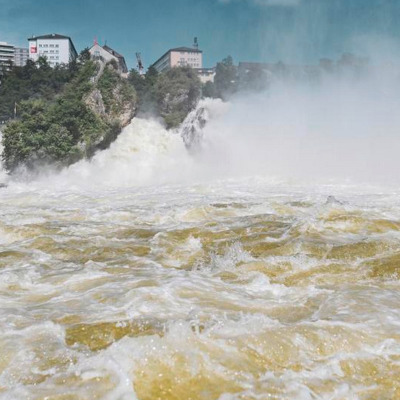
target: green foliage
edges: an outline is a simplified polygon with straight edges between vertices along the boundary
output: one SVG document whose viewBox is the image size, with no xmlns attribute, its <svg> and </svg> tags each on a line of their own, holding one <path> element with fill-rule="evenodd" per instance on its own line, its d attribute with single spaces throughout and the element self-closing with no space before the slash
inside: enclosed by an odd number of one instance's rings
<svg viewBox="0 0 400 400">
<path fill-rule="evenodd" d="M 4 164 L 7 170 L 12 172 L 22 165 L 32 169 L 39 165 L 48 164 L 63 166 L 74 162 L 85 156 L 91 156 L 99 148 L 106 148 L 120 131 L 120 124 L 106 115 L 102 117 L 89 108 L 84 99 L 94 89 L 94 77 L 98 71 L 98 65 L 87 59 L 83 64 L 78 63 L 60 68 L 70 76 L 69 82 L 63 85 L 62 93 L 49 99 L 46 95 L 47 81 L 42 84 L 46 87 L 38 86 L 42 95 L 39 99 L 32 98 L 19 103 L 18 119 L 8 124 L 3 133 L 3 144 L 4 148 L 2 156 Z M 114 91 L 118 91 L 117 107 L 133 100 L 135 95 L 133 88 L 107 67 L 104 71 L 105 77 L 101 77 L 103 91 L 107 96 Z M 52 75 L 54 70 L 48 69 L 45 60 L 40 60 L 40 66 L 30 64 L 27 69 L 35 78 L 36 70 L 46 69 L 48 74 Z M 109 109 L 113 107 L 112 98 L 108 97 Z M 71 73 L 71 69 L 78 72 Z M 18 83 L 14 77 L 14 84 Z"/>
<path fill-rule="evenodd" d="M 126 104 L 134 104 L 136 101 L 136 92 L 134 87 L 125 80 L 120 77 L 115 67 L 111 62 L 104 70 L 102 75 L 99 80 L 97 85 L 101 93 L 105 107 L 106 112 L 112 116 L 116 116 L 124 106 Z"/>
<path fill-rule="evenodd" d="M 185 118 L 189 112 L 195 108 L 201 95 L 201 83 L 197 75 L 196 71 L 189 67 L 179 67 L 173 68 L 166 72 L 159 74 L 152 65 L 148 70 L 145 76 L 140 76 L 137 71 L 131 70 L 128 78 L 128 82 L 135 87 L 138 98 L 138 112 L 146 114 L 150 113 L 162 117 L 168 129 L 177 127 Z"/>
<path fill-rule="evenodd" d="M 146 81 L 150 87 L 154 87 L 157 82 L 158 76 L 159 78 L 159 74 L 158 72 L 154 66 L 150 66 L 145 76 Z"/>
<path fill-rule="evenodd" d="M 32 100 L 21 103 L 22 114 L 21 119 L 8 124 L 3 133 L 3 147 L 4 145 L 3 158 L 4 164 L 7 170 L 12 171 L 23 164 L 31 168 L 39 162 L 44 163 L 69 160 L 72 162 L 76 155 L 78 149 L 74 147 L 74 140 L 67 128 L 62 125 L 62 121 L 57 122 L 48 104 L 41 100 Z"/>
<path fill-rule="evenodd" d="M 91 55 L 88 47 L 85 48 L 85 49 L 80 52 L 78 59 L 79 62 L 83 64 L 90 60 L 91 59 Z"/>
<path fill-rule="evenodd" d="M 14 67 L 4 73 L 0 87 L 0 121 L 6 121 L 14 117 L 14 108 L 17 103 L 17 114 L 19 110 L 19 105 L 21 101 L 40 98 L 48 101 L 53 99 L 61 93 L 66 83 L 70 81 L 79 72 L 67 65 L 61 65 L 54 68 L 50 68 L 45 58 L 40 58 L 36 63 L 30 60 L 27 63 L 24 67 Z"/>
<path fill-rule="evenodd" d="M 177 127 L 184 120 L 188 113 L 196 107 L 201 93 L 201 83 L 195 71 L 189 67 L 177 67 L 170 70 L 164 74 L 160 74 L 155 85 L 155 97 L 157 106 L 157 110 L 164 120 L 168 129 Z"/>
<path fill-rule="evenodd" d="M 132 69 L 129 74 L 128 78 L 128 82 L 133 86 L 138 94 L 139 97 L 142 97 L 148 86 L 148 82 L 145 77 L 145 76 L 140 75 L 138 71 L 134 69 Z"/>
<path fill-rule="evenodd" d="M 237 70 L 233 63 L 233 60 L 231 56 L 229 56 L 217 64 L 216 69 L 216 74 L 214 79 L 215 89 L 218 97 L 225 99 L 229 98 L 233 94 L 237 91 L 238 81 Z"/>
<path fill-rule="evenodd" d="M 157 109 L 156 103 L 155 92 L 154 88 L 157 81 L 159 75 L 156 69 L 152 65 L 144 76 L 140 75 L 137 71 L 133 69 L 131 70 L 128 78 L 128 82 L 134 87 L 138 97 L 137 101 L 138 113 L 141 114 L 149 114 L 147 113 L 155 114 L 157 113 L 156 109 Z"/>
<path fill-rule="evenodd" d="M 106 112 L 110 112 L 113 100 L 113 91 L 116 87 L 118 82 L 118 76 L 112 68 L 106 67 L 103 73 L 98 82 L 98 87 L 102 95 L 103 101 L 105 106 Z"/>
<path fill-rule="evenodd" d="M 250 70 L 246 71 L 246 74 L 242 74 L 239 81 L 239 87 L 241 91 L 249 91 L 256 92 L 264 90 L 268 88 L 269 79 L 267 73 L 263 69 L 261 65 L 255 64 Z"/>
<path fill-rule="evenodd" d="M 121 78 L 112 63 L 107 64 L 103 70 L 99 64 L 91 61 L 87 49 L 80 56 L 78 61 L 52 69 L 43 57 L 36 63 L 29 61 L 24 68 L 14 68 L 6 74 L 3 84 L 0 89 L 0 111 L 8 118 L 13 117 L 14 103 L 18 105 L 17 119 L 9 123 L 3 131 L 3 142 L 4 148 L 2 156 L 6 169 L 11 173 L 22 165 L 32 168 L 50 163 L 61 166 L 67 165 L 84 157 L 91 157 L 96 150 L 106 148 L 117 136 L 121 129 L 121 120 L 125 121 L 136 104 L 139 96 L 139 110 L 143 112 L 150 110 L 164 119 L 167 128 L 177 127 L 197 104 L 201 94 L 201 83 L 195 71 L 189 67 L 174 68 L 164 74 L 158 74 L 154 67 L 150 67 L 145 76 L 141 76 L 135 71 L 131 71 L 128 80 Z"/>
<path fill-rule="evenodd" d="M 202 93 L 204 98 L 205 97 L 212 98 L 216 98 L 218 97 L 216 88 L 214 82 L 208 81 L 203 86 Z"/>
</svg>

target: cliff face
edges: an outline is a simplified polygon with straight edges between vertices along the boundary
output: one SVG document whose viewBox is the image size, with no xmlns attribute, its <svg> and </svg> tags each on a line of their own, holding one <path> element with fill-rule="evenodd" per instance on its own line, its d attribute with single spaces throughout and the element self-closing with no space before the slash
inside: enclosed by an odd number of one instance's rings
<svg viewBox="0 0 400 400">
<path fill-rule="evenodd" d="M 122 78 L 112 64 L 107 64 L 97 61 L 98 71 L 96 76 L 92 77 L 93 87 L 88 94 L 85 95 L 83 99 L 84 103 L 88 108 L 111 128 L 105 131 L 91 142 L 88 151 L 89 155 L 93 154 L 96 150 L 107 148 L 112 141 L 116 138 L 122 129 L 130 123 L 135 114 L 136 110 L 137 97 L 134 89 L 126 79 Z"/>
<path fill-rule="evenodd" d="M 103 118 L 108 122 L 118 122 L 122 128 L 129 124 L 135 113 L 137 100 L 134 88 L 130 85 L 126 79 L 122 78 L 114 68 L 112 64 L 104 64 L 99 61 L 99 73 L 93 78 L 94 86 L 92 90 L 85 96 L 84 101 L 87 106 L 95 113 Z"/>
<path fill-rule="evenodd" d="M 4 149 L 2 155 L 5 167 L 10 173 L 22 166 L 34 170 L 50 163 L 53 167 L 62 167 L 73 163 L 83 158 L 89 158 L 98 150 L 107 148 L 125 126 L 129 124 L 136 111 L 136 93 L 134 87 L 125 79 L 120 76 L 112 64 L 88 61 L 80 66 L 78 71 L 59 96 L 49 101 L 39 98 L 20 103 L 20 118 L 8 124 L 4 130 L 3 141 Z"/>
</svg>

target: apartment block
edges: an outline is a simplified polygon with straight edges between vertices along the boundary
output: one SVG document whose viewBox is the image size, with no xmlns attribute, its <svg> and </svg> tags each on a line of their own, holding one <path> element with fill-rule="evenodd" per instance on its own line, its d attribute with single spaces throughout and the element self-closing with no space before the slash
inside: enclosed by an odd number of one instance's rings
<svg viewBox="0 0 400 400">
<path fill-rule="evenodd" d="M 50 66 L 53 67 L 59 64 L 66 64 L 76 59 L 78 55 L 74 45 L 70 37 L 53 33 L 53 34 L 32 37 L 28 39 L 29 45 L 29 58 L 34 61 L 37 61 L 41 57 L 46 57 Z"/>
<path fill-rule="evenodd" d="M 9 44 L 6 42 L 0 42 L 0 72 L 4 69 L 8 69 L 10 66 L 14 64 L 14 60 L 15 48 L 13 45 Z"/>
<path fill-rule="evenodd" d="M 202 51 L 196 48 L 182 47 L 178 47 L 169 50 L 162 56 L 153 64 L 154 68 L 160 73 L 165 72 L 172 68 L 182 66 L 189 66 L 195 69 L 202 69 Z"/>
<path fill-rule="evenodd" d="M 14 58 L 14 65 L 17 66 L 22 67 L 26 65 L 27 61 L 29 58 L 29 50 L 30 49 L 26 48 L 15 47 Z"/>
</svg>

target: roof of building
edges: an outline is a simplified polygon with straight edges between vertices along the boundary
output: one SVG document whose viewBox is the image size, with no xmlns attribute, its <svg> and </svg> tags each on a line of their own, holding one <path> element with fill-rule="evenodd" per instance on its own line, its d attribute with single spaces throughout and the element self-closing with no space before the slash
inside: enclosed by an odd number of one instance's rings
<svg viewBox="0 0 400 400">
<path fill-rule="evenodd" d="M 53 33 L 54 34 L 50 34 L 38 36 L 33 36 L 30 38 L 27 39 L 29 40 L 34 39 L 32 40 L 39 39 L 67 39 L 71 40 L 71 38 L 67 36 L 62 35 Z"/>
<path fill-rule="evenodd" d="M 176 51 L 183 52 L 202 53 L 202 50 L 200 50 L 196 48 L 182 47 L 177 47 L 179 48 L 174 48 L 170 49 L 166 52 L 158 59 L 151 65 L 154 65 L 171 52 Z"/>
<path fill-rule="evenodd" d="M 103 49 L 107 51 L 114 56 L 117 57 L 122 65 L 123 72 L 127 72 L 128 70 L 124 56 L 123 56 L 108 46 L 104 44 Z"/>
<path fill-rule="evenodd" d="M 54 34 L 50 34 L 38 36 L 33 36 L 27 39 L 29 40 L 46 39 L 66 39 L 70 42 L 75 53 L 78 54 L 73 43 L 71 38 L 68 36 L 66 36 L 58 34 L 52 33 Z"/>
<path fill-rule="evenodd" d="M 119 58 L 124 58 L 123 56 L 116 51 L 109 47 L 110 46 L 105 45 L 103 46 L 102 46 L 104 50 L 108 51 L 110 53 L 116 57 Z"/>
<path fill-rule="evenodd" d="M 196 48 L 182 47 L 177 47 L 179 48 L 174 48 L 169 50 L 167 53 L 172 51 L 187 52 L 202 53 L 202 50 L 200 50 Z"/>
</svg>

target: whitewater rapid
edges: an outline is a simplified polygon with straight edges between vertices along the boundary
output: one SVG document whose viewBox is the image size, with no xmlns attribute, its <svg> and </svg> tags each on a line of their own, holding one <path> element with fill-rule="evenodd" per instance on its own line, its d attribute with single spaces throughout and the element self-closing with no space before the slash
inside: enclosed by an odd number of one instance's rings
<svg viewBox="0 0 400 400">
<path fill-rule="evenodd" d="M 0 199 L 0 302 L 0 399 L 242 399 L 269 398 L 313 399 L 394 399 L 399 397 L 400 316 L 399 301 L 400 192 L 372 193 L 353 187 L 308 187 L 274 184 L 259 178 L 198 184 L 179 184 L 89 191 L 52 189 L 22 191 L 20 186 L 2 193 Z M 333 189 L 340 202 L 326 202 Z"/>
<path fill-rule="evenodd" d="M 263 147 L 265 142 L 258 134 L 263 125 L 248 108 L 246 113 L 253 123 L 240 126 L 235 118 L 236 107 L 218 104 L 215 119 L 201 132 L 203 152 L 189 153 L 179 133 L 168 132 L 155 120 L 134 119 L 107 151 L 100 152 L 90 161 L 82 161 L 60 172 L 47 171 L 34 179 L 11 179 L 7 188 L 0 190 L 0 400 L 179 399 L 228 400 L 251 399 L 358 399 L 400 399 L 400 287 L 399 283 L 400 247 L 400 192 L 397 185 L 360 184 L 350 180 L 309 180 L 306 173 L 302 179 L 275 177 L 271 172 L 271 158 L 281 168 L 284 154 Z M 269 119 L 265 133 L 279 129 L 278 120 Z"/>
</svg>

